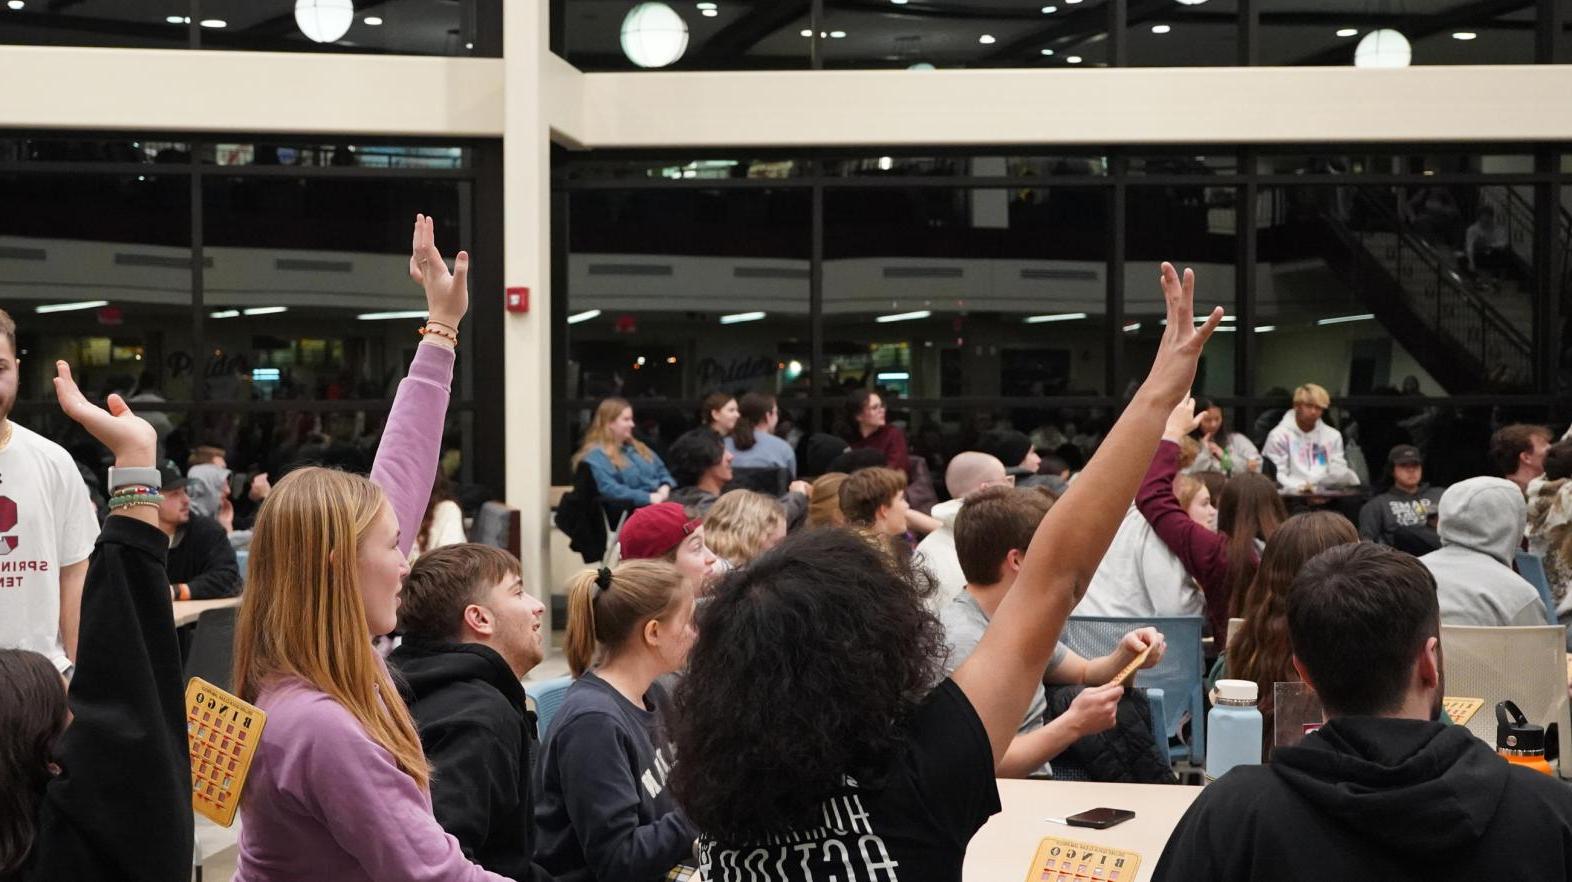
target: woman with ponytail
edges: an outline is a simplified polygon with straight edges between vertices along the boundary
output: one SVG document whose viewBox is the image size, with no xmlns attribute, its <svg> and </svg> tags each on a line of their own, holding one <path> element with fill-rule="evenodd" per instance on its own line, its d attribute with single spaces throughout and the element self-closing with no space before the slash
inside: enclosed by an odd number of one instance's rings
<svg viewBox="0 0 1572 882">
<path fill-rule="evenodd" d="M 247 586 L 235 633 L 234 681 L 240 696 L 269 714 L 240 804 L 243 821 L 235 882 L 279 882 L 302 879 L 393 882 L 503 880 L 470 862 L 433 816 L 429 786 L 430 770 L 409 713 L 370 639 L 393 631 L 410 547 L 420 529 L 438 456 L 460 322 L 466 311 L 468 255 L 460 251 L 450 274 L 433 240 L 433 221 L 417 215 L 410 272 L 425 289 L 430 315 L 406 378 L 400 382 L 369 479 L 326 468 L 300 468 L 278 483 L 261 508 L 254 528 Z"/>
<path fill-rule="evenodd" d="M 694 587 L 672 563 L 656 560 L 628 560 L 613 568 L 586 569 L 570 581 L 565 653 L 576 681 L 568 690 L 547 734 L 540 759 L 541 794 L 536 813 L 538 837 L 537 863 L 561 882 L 657 882 L 679 863 L 692 861 L 697 833 L 665 786 L 674 756 L 669 735 L 670 698 L 656 678 L 683 669 L 694 640 Z"/>
<path fill-rule="evenodd" d="M 740 415 L 731 434 L 725 438 L 725 445 L 733 454 L 733 468 L 784 468 L 793 480 L 797 477 L 796 456 L 790 445 L 773 433 L 780 419 L 777 400 L 771 393 L 749 392 L 742 397 L 739 403 Z"/>
</svg>

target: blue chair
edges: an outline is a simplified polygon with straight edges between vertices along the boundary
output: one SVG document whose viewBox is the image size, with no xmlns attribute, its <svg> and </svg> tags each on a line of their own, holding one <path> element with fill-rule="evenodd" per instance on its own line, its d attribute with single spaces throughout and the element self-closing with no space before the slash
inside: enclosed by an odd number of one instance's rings
<svg viewBox="0 0 1572 882">
<path fill-rule="evenodd" d="M 1197 765 L 1204 763 L 1206 703 L 1204 688 L 1205 671 L 1202 644 L 1202 618 L 1198 616 L 1136 618 L 1073 616 L 1068 619 L 1059 640 L 1084 658 L 1095 658 L 1112 652 L 1124 634 L 1137 628 L 1150 626 L 1158 629 L 1165 637 L 1166 649 L 1163 659 L 1155 668 L 1139 671 L 1135 685 L 1147 689 L 1150 700 L 1152 691 L 1161 690 L 1160 701 L 1153 701 L 1154 713 L 1161 704 L 1166 726 L 1159 743 L 1180 734 L 1185 717 L 1190 716 L 1192 737 L 1189 744 L 1181 744 L 1172 751 L 1173 758 L 1186 759 Z"/>
<path fill-rule="evenodd" d="M 1548 624 L 1555 625 L 1559 624 L 1555 603 L 1549 586 L 1548 577 L 1543 559 L 1539 554 L 1519 550 L 1514 555 L 1515 568 L 1519 575 L 1535 587 L 1546 609 Z"/>
<path fill-rule="evenodd" d="M 534 699 L 540 739 L 544 742 L 551 722 L 562 704 L 566 692 L 574 680 L 570 675 L 547 680 L 525 684 L 526 694 Z"/>
</svg>

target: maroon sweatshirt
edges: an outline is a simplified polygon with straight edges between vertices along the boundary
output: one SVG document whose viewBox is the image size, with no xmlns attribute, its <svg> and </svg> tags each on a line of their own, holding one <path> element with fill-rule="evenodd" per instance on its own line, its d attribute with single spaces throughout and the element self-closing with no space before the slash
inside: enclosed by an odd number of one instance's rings
<svg viewBox="0 0 1572 882">
<path fill-rule="evenodd" d="M 1179 444 L 1165 440 L 1160 443 L 1136 498 L 1136 505 L 1163 543 L 1179 558 L 1187 572 L 1197 580 L 1204 594 L 1207 618 L 1219 652 L 1226 642 L 1227 611 L 1229 600 L 1226 580 L 1229 564 L 1228 535 L 1210 530 L 1194 521 L 1181 506 L 1174 494 L 1173 485 L 1178 470 Z"/>
</svg>

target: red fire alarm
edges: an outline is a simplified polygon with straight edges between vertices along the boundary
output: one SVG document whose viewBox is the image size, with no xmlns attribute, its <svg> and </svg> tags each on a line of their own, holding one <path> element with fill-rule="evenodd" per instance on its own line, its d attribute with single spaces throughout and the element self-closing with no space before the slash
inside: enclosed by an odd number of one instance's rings
<svg viewBox="0 0 1572 882">
<path fill-rule="evenodd" d="M 507 287 L 505 293 L 505 307 L 507 312 L 524 313 L 529 312 L 529 289 L 525 287 Z"/>
</svg>

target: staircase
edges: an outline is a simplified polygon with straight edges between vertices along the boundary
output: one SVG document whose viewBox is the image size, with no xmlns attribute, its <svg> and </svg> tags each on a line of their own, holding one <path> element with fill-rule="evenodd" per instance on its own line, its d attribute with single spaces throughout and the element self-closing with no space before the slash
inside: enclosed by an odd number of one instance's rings
<svg viewBox="0 0 1572 882">
<path fill-rule="evenodd" d="M 1378 319 L 1399 342 L 1443 387 L 1453 394 L 1522 389 L 1533 383 L 1532 345 L 1528 331 L 1532 326 L 1532 298 L 1529 291 L 1514 279 L 1486 284 L 1465 277 L 1457 271 L 1455 259 L 1411 231 L 1390 205 L 1366 190 L 1351 188 L 1358 213 L 1369 220 L 1358 230 L 1328 210 L 1320 212 L 1326 235 L 1320 249 L 1329 264 L 1353 289 L 1361 291 Z"/>
</svg>

